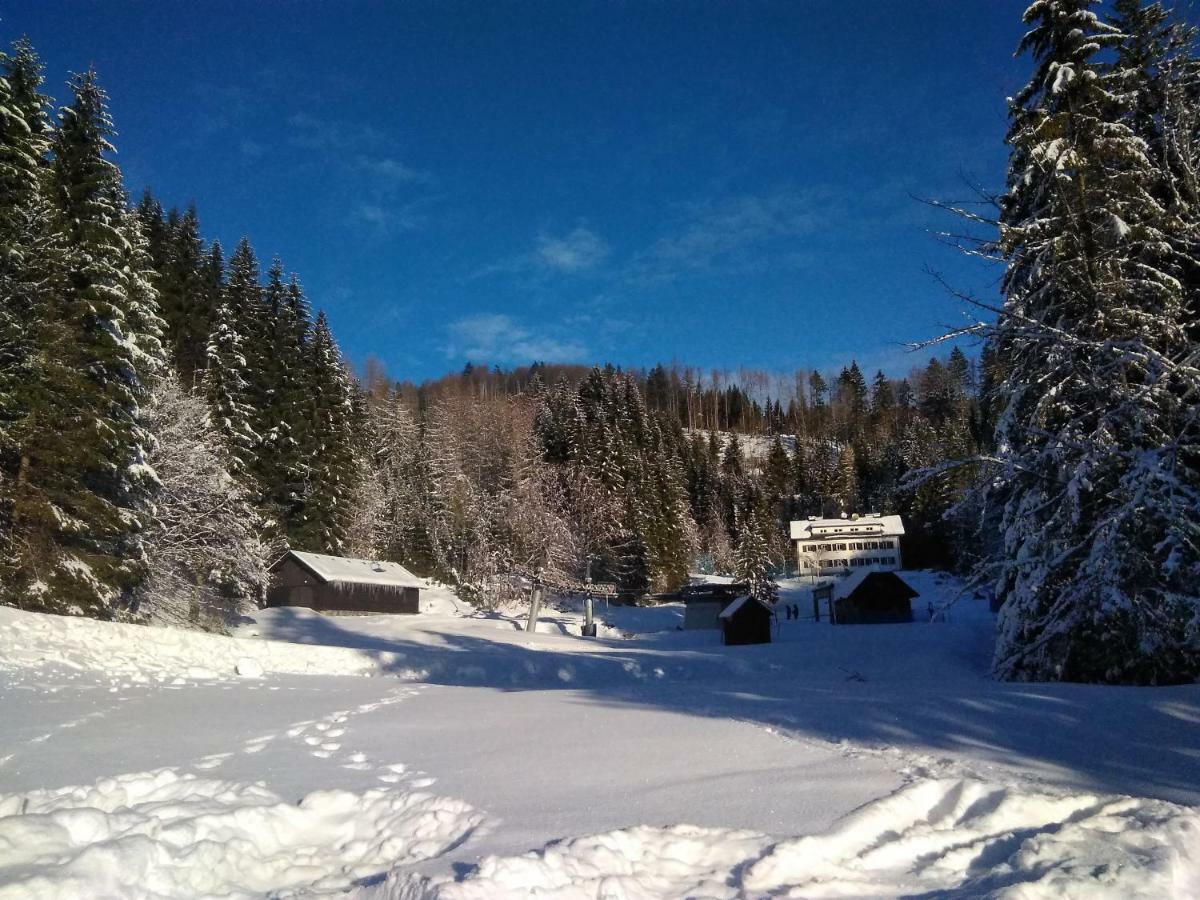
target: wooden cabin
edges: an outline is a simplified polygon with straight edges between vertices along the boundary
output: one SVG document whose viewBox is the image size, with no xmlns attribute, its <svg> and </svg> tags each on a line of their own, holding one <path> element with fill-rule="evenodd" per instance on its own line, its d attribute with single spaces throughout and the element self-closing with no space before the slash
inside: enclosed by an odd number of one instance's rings
<svg viewBox="0 0 1200 900">
<path fill-rule="evenodd" d="M 719 617 L 723 633 L 723 642 L 727 645 L 740 645 L 770 643 L 772 627 L 775 620 L 775 613 L 770 605 L 746 594 L 735 600 L 722 610 Z"/>
<path fill-rule="evenodd" d="M 333 614 L 415 614 L 419 612 L 419 594 L 422 584 L 419 579 L 397 563 L 347 558 L 291 550 L 271 568 L 272 581 L 267 600 L 268 607 L 295 606 Z"/>
<path fill-rule="evenodd" d="M 895 572 L 864 571 L 833 585 L 833 620 L 835 624 L 882 624 L 913 622 L 912 600 L 920 595 Z"/>
<path fill-rule="evenodd" d="M 746 591 L 748 586 L 741 584 L 707 583 L 686 586 L 677 593 L 677 598 L 685 604 L 684 630 L 716 630 L 721 628 L 720 612 Z"/>
</svg>

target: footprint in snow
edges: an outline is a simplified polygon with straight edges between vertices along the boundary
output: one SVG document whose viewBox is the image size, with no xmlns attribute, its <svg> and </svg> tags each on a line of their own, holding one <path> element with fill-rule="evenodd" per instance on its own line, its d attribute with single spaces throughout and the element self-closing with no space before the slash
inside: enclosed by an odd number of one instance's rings
<svg viewBox="0 0 1200 900">
<path fill-rule="evenodd" d="M 195 763 L 194 767 L 200 769 L 209 769 L 214 768 L 220 765 L 230 758 L 233 754 L 228 752 L 215 754 L 205 757 Z"/>
</svg>

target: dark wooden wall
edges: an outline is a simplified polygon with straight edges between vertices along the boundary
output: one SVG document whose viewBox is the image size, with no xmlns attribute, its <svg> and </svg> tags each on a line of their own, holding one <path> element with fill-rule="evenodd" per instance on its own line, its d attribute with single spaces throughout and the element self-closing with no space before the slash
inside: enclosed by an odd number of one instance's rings
<svg viewBox="0 0 1200 900">
<path fill-rule="evenodd" d="M 747 602 L 730 617 L 722 620 L 724 643 L 728 645 L 770 643 L 773 614 L 758 602 L 752 600 Z"/>
<path fill-rule="evenodd" d="M 292 558 L 287 556 L 272 572 L 272 586 L 268 593 L 267 606 L 299 606 L 323 612 L 344 612 L 394 614 L 417 614 L 419 610 L 419 588 L 384 585 L 338 584 L 325 584 Z"/>
</svg>

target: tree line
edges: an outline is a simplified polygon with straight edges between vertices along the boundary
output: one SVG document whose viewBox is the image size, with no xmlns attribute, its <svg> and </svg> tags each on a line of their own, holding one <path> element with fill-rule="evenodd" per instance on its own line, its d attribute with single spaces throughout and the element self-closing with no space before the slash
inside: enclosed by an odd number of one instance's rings
<svg viewBox="0 0 1200 900">
<path fill-rule="evenodd" d="M 122 615 L 205 624 L 263 600 L 270 554 L 286 544 L 338 552 L 345 541 L 357 479 L 353 443 L 364 414 L 323 314 L 313 319 L 300 283 L 275 260 L 263 280 L 250 242 L 242 240 L 226 262 L 220 243 L 204 243 L 195 210 L 165 212 L 150 195 L 131 207 L 114 154 L 106 95 L 92 70 L 70 78 L 70 102 L 52 116 L 41 64 L 28 40 L 0 55 L 0 600 L 41 611 L 108 617 Z"/>
<path fill-rule="evenodd" d="M 801 398 L 755 400 L 739 386 L 726 389 L 762 415 L 755 429 L 714 430 L 693 427 L 684 401 L 689 385 L 679 369 L 657 366 L 648 371 L 535 364 L 509 371 L 478 365 L 421 385 L 390 382 L 378 363 L 368 364 L 364 387 L 374 450 L 367 454 L 369 526 L 358 547 L 459 585 L 477 600 L 493 594 L 509 572 L 543 569 L 577 581 L 590 574 L 634 595 L 674 590 L 696 569 L 758 577 L 769 591 L 767 574 L 784 575 L 793 567 L 787 528 L 794 518 L 872 511 L 904 514 L 909 524 L 908 554 L 916 565 L 955 565 L 970 554 L 947 515 L 965 487 L 962 475 L 952 471 L 911 491 L 901 489 L 907 474 L 981 451 L 987 439 L 977 389 L 977 367 L 957 348 L 899 380 L 877 373 L 869 384 L 854 361 L 829 381 L 814 373 Z"/>
</svg>

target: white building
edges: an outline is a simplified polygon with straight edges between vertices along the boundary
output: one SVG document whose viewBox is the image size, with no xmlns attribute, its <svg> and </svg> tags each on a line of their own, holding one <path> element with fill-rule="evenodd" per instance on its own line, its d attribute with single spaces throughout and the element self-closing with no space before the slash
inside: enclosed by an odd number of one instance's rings
<svg viewBox="0 0 1200 900">
<path fill-rule="evenodd" d="M 900 540 L 905 531 L 900 515 L 869 514 L 865 516 L 855 515 L 847 518 L 819 519 L 814 517 L 790 523 L 790 535 L 796 546 L 799 574 L 813 576 L 846 574 L 858 571 L 896 571 L 902 568 Z"/>
</svg>

